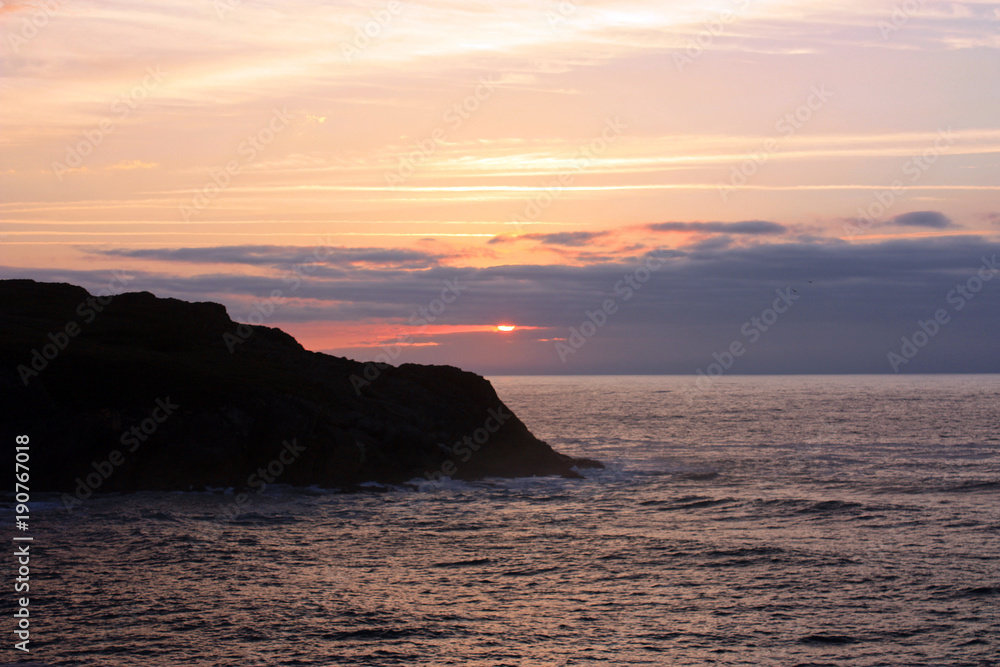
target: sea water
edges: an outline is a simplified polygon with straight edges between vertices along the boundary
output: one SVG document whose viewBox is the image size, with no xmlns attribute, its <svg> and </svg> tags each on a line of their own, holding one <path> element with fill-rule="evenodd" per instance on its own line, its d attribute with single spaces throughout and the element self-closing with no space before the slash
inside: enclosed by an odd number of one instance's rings
<svg viewBox="0 0 1000 667">
<path fill-rule="evenodd" d="M 604 460 L 606 470 L 584 470 L 585 479 L 539 478 L 474 482 L 415 480 L 412 485 L 347 494 L 321 489 L 268 488 L 234 514 L 232 493 L 147 493 L 94 498 L 68 513 L 54 495 L 36 501 L 31 591 L 32 653 L 22 658 L 59 666 L 289 665 L 871 665 L 996 666 L 1000 655 L 1000 376 L 856 376 L 722 377 L 696 384 L 692 377 L 491 377 L 500 396 L 534 433 L 562 452 Z"/>
</svg>

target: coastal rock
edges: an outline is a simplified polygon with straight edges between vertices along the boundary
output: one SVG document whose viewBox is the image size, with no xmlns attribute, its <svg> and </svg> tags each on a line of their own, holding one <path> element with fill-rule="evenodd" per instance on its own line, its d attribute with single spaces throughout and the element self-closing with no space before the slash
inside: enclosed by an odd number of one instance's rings
<svg viewBox="0 0 1000 667">
<path fill-rule="evenodd" d="M 99 298 L 74 285 L 5 279 L 0 282 L 0 437 L 12 446 L 17 434 L 30 436 L 32 490 L 91 491 L 181 490 L 226 487 L 258 489 L 269 482 L 353 489 L 363 482 L 398 484 L 415 477 L 467 479 L 548 475 L 577 476 L 576 468 L 601 466 L 600 462 L 561 455 L 539 440 L 505 407 L 486 378 L 450 366 L 378 365 L 308 351 L 280 329 L 234 323 L 221 304 L 162 299 L 144 291 Z"/>
</svg>

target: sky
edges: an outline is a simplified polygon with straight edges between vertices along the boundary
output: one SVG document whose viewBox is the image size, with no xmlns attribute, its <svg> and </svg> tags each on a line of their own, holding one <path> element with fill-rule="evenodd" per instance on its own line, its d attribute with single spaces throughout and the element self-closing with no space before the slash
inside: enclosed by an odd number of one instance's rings
<svg viewBox="0 0 1000 667">
<path fill-rule="evenodd" d="M 449 364 L 486 374 L 665 373 L 687 374 L 999 372 L 1000 268 L 1000 2 L 842 2 L 739 0 L 664 3 L 593 0 L 323 2 L 299 0 L 130 0 L 6 2 L 0 14 L 0 276 L 82 284 L 93 293 L 130 291 L 225 304 L 234 320 L 284 328 L 309 349 L 365 360 Z"/>
</svg>

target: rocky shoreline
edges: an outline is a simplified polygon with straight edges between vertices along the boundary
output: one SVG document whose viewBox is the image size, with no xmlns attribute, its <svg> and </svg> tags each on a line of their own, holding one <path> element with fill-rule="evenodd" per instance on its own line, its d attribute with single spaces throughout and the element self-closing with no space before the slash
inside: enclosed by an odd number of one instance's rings
<svg viewBox="0 0 1000 667">
<path fill-rule="evenodd" d="M 234 323 L 220 304 L 161 299 L 145 292 L 99 297 L 75 285 L 4 279 L 0 284 L 0 437 L 10 444 L 18 434 L 30 434 L 32 449 L 32 489 L 77 494 L 148 490 L 200 490 L 211 487 L 258 488 L 270 483 L 353 489 L 366 482 L 399 484 L 416 477 L 469 479 L 550 475 L 577 476 L 579 468 L 602 467 L 598 461 L 563 456 L 535 437 L 502 402 L 486 378 L 450 366 L 376 365 L 308 351 L 280 329 Z"/>
</svg>

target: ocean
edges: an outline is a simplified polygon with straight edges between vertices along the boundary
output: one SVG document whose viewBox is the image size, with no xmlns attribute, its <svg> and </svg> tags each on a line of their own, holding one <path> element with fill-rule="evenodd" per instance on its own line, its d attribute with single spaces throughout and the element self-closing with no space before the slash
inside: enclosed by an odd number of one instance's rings
<svg viewBox="0 0 1000 667">
<path fill-rule="evenodd" d="M 499 395 L 536 435 L 563 453 L 600 459 L 608 468 L 583 471 L 585 478 L 490 479 L 473 483 L 421 480 L 397 489 L 373 486 L 362 493 L 271 487 L 231 518 L 232 492 L 115 495 L 91 499 L 69 514 L 54 495 L 35 498 L 31 593 L 32 651 L 21 659 L 55 666 L 199 666 L 454 665 L 469 666 L 658 665 L 858 665 L 997 666 L 1000 662 L 1000 376 L 840 376 L 722 377 L 697 385 L 692 377 L 491 377 Z"/>
</svg>

